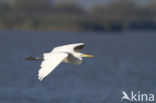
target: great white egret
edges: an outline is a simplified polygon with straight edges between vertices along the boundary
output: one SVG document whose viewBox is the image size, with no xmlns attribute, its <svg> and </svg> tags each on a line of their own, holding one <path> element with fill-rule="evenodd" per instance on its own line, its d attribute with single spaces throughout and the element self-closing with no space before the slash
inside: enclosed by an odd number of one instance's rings
<svg viewBox="0 0 156 103">
<path fill-rule="evenodd" d="M 43 58 L 39 58 L 29 57 L 24 60 L 28 60 L 32 61 L 37 60 L 43 60 L 43 62 L 42 62 L 40 67 L 41 67 L 38 74 L 38 78 L 40 81 L 52 72 L 55 68 L 56 67 L 62 62 L 75 64 L 78 65 L 82 63 L 82 57 L 94 57 L 91 55 L 89 55 L 81 53 L 80 52 L 83 48 L 85 44 L 83 43 L 74 43 L 76 44 L 71 44 L 55 47 L 52 51 L 48 53 L 44 53 L 43 56 Z"/>
</svg>

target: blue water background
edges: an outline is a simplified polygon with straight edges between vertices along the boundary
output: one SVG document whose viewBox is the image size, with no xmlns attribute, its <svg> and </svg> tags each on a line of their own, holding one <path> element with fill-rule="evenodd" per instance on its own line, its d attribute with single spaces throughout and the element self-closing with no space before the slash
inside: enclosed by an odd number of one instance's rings
<svg viewBox="0 0 156 103">
<path fill-rule="evenodd" d="M 112 32 L 97 33 L 89 32 L 39 32 L 33 31 L 29 32 L 15 31 L 1 31 L 0 34 L 0 103 L 120 103 L 121 98 L 123 90 L 129 93 L 133 90 L 134 91 L 139 91 L 142 93 L 151 93 L 156 94 L 156 32 Z M 24 61 L 24 58 L 30 56 L 38 57 L 42 57 L 42 54 L 51 51 L 53 47 L 66 44 L 74 43 L 78 43 L 82 42 L 86 44 L 82 52 L 94 55 L 94 58 L 84 58 L 83 63 L 79 66 L 68 64 L 63 63 L 56 68 L 52 73 L 41 82 L 37 78 L 37 74 L 40 67 L 41 61 L 34 62 Z M 124 101 L 124 103 L 128 103 L 130 102 Z"/>
</svg>

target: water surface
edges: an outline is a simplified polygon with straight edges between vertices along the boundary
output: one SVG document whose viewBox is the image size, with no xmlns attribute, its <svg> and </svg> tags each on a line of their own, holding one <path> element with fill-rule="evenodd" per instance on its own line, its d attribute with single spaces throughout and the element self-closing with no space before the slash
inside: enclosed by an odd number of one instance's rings
<svg viewBox="0 0 156 103">
<path fill-rule="evenodd" d="M 122 90 L 127 92 L 134 91 L 140 91 L 144 93 L 156 93 L 156 53 L 156 32 L 139 32 L 107 33 L 91 33 L 81 32 L 77 33 L 73 32 L 68 33 L 66 32 L 31 32 L 9 31 L 0 31 L 0 58 L 0 102 L 3 103 L 70 103 L 116 103 L 120 102 L 122 94 Z M 83 63 L 79 66 L 68 64 L 63 63 L 56 68 L 52 73 L 41 82 L 37 80 L 37 73 L 40 67 L 41 61 L 33 62 L 24 61 L 24 58 L 29 56 L 42 57 L 42 53 L 49 52 L 56 46 L 72 43 L 77 43 L 82 42 L 86 43 L 86 45 L 82 52 L 86 53 L 91 54 L 95 56 L 95 58 L 84 58 Z"/>
</svg>

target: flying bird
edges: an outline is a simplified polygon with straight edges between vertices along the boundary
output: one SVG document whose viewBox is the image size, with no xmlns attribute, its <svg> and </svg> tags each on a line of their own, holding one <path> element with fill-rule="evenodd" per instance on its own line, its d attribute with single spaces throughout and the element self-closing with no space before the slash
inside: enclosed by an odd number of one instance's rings
<svg viewBox="0 0 156 103">
<path fill-rule="evenodd" d="M 39 58 L 29 57 L 24 60 L 28 60 L 32 61 L 37 60 L 43 60 L 40 66 L 41 68 L 39 70 L 38 75 L 38 79 L 41 81 L 55 69 L 61 62 L 74 64 L 77 65 L 81 64 L 82 62 L 82 57 L 94 57 L 94 56 L 81 53 L 80 52 L 83 48 L 86 45 L 83 43 L 74 43 L 76 44 L 71 44 L 55 47 L 52 51 L 48 53 L 44 53 L 43 56 L 43 58 Z"/>
</svg>

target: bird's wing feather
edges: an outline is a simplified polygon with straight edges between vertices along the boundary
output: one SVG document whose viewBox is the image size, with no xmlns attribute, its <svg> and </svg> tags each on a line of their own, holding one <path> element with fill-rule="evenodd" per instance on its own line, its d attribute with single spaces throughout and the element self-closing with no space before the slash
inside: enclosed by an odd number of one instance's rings
<svg viewBox="0 0 156 103">
<path fill-rule="evenodd" d="M 83 48 L 83 47 L 86 45 L 83 44 L 79 45 L 75 47 L 74 46 L 74 51 L 80 53 L 80 52 Z"/>
<path fill-rule="evenodd" d="M 73 44 L 70 44 L 56 47 L 51 51 L 56 52 L 60 51 L 59 52 L 61 51 L 73 53 L 74 52 L 80 52 L 80 51 L 83 47 L 85 44 L 83 43 L 77 43 Z"/>
<path fill-rule="evenodd" d="M 44 53 L 44 60 L 41 64 L 41 67 L 39 71 L 38 78 L 40 81 L 45 77 L 51 73 L 55 68 L 57 66 L 64 60 L 62 59 L 65 59 L 68 55 L 69 54 L 65 53 L 61 52 L 63 53 Z"/>
</svg>

